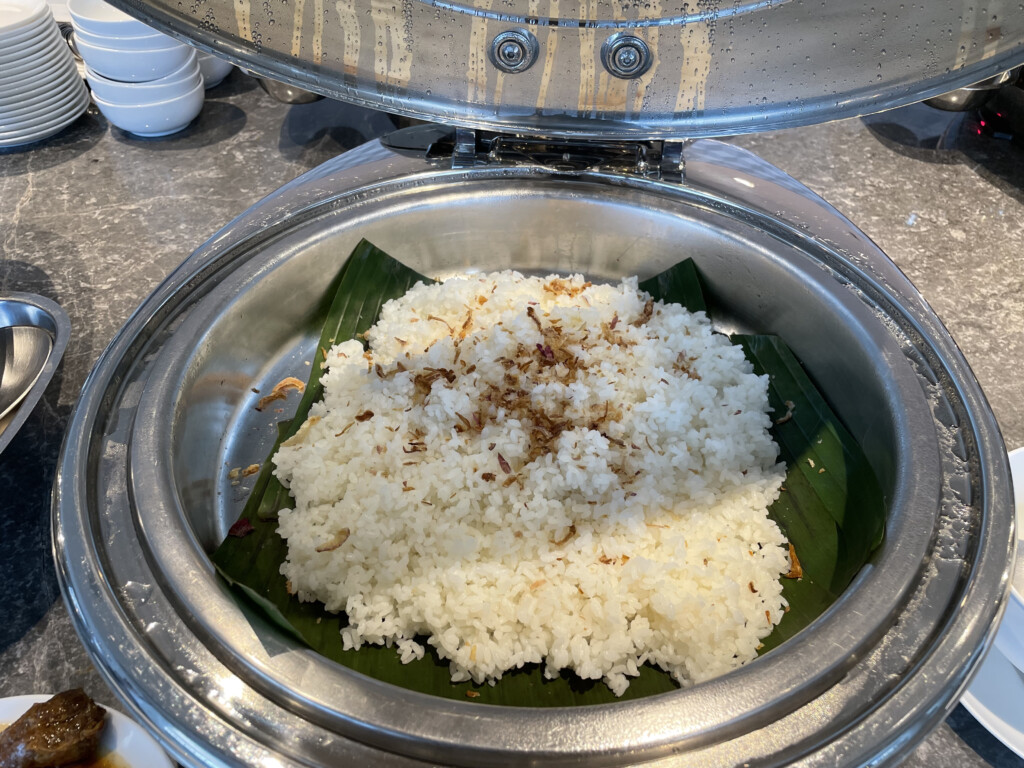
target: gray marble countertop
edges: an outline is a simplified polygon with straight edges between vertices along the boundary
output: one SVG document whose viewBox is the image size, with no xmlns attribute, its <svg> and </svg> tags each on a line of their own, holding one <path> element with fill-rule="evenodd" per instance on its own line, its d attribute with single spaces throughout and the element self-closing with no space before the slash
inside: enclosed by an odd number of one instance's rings
<svg viewBox="0 0 1024 768">
<path fill-rule="evenodd" d="M 203 241 L 261 197 L 310 168 L 394 127 L 388 116 L 326 100 L 294 107 L 276 102 L 238 71 L 208 93 L 202 115 L 182 133 L 160 140 L 139 140 L 109 125 L 93 108 L 60 135 L 35 146 L 0 152 L 0 289 L 39 293 L 60 303 L 70 316 L 73 334 L 61 367 L 35 411 L 0 460 L 0 696 L 53 691 L 80 685 L 101 701 L 117 704 L 78 642 L 60 598 L 50 551 L 50 490 L 63 431 L 88 372 L 108 342 L 142 299 Z M 884 115 L 734 139 L 812 188 L 860 226 L 910 277 L 956 338 L 986 392 L 1009 447 L 1024 446 L 1024 380 L 1017 371 L 1024 354 L 1024 149 L 994 139 L 974 140 L 965 119 L 917 106 Z M 909 758 L 907 765 L 966 768 L 988 765 L 1023 768 L 1024 762 L 996 741 L 961 706 Z"/>
</svg>

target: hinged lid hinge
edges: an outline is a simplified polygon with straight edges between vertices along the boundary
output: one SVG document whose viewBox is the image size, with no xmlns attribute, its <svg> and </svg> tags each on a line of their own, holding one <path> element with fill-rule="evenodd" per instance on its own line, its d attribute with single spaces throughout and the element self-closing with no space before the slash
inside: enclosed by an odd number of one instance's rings
<svg viewBox="0 0 1024 768">
<path fill-rule="evenodd" d="M 472 167 L 477 164 L 477 138 L 475 130 L 467 128 L 457 128 L 455 132 L 455 140 L 452 152 L 452 169 L 460 169 Z"/>
<path fill-rule="evenodd" d="M 587 171 L 611 171 L 671 182 L 681 183 L 685 177 L 684 141 L 630 141 L 618 142 L 565 139 L 550 139 L 491 133 L 465 128 L 458 128 L 443 140 L 433 143 L 428 150 L 428 157 L 439 158 L 450 155 L 453 169 L 462 169 L 486 165 L 532 165 L 544 167 L 554 173 L 571 175 Z"/>
</svg>

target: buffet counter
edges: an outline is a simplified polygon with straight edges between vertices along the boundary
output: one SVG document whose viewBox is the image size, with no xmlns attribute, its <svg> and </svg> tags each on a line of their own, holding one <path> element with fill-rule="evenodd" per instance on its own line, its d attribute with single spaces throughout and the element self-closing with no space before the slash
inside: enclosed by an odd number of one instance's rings
<svg viewBox="0 0 1024 768">
<path fill-rule="evenodd" d="M 161 139 L 138 139 L 112 126 L 93 108 L 61 134 L 37 145 L 0 152 L 0 289 L 37 293 L 60 303 L 71 319 L 72 335 L 61 366 L 35 411 L 0 459 L 0 697 L 82 687 L 100 702 L 118 705 L 77 639 L 59 594 L 50 546 L 50 492 L 64 428 L 91 367 L 136 306 L 189 254 L 226 223 L 268 193 L 333 156 L 394 129 L 395 122 L 387 115 L 326 100 L 291 106 L 273 100 L 250 78 L 237 71 L 208 93 L 201 115 L 183 132 Z M 1017 369 L 1024 356 L 1024 152 L 1008 140 L 978 134 L 968 117 L 917 105 L 887 114 L 732 139 L 793 176 L 826 199 L 871 237 L 911 279 L 956 339 L 984 389 L 1010 449 L 1024 445 L 1024 382 Z M 1024 766 L 1024 762 L 994 738 L 961 706 L 920 746 L 906 764 L 923 767 Z"/>
</svg>

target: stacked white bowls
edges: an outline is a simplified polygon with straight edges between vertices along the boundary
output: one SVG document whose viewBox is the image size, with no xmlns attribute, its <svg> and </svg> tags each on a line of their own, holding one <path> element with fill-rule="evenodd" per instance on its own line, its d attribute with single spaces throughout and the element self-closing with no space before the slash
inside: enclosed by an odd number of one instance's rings
<svg viewBox="0 0 1024 768">
<path fill-rule="evenodd" d="M 205 84 L 198 53 L 195 49 L 155 30 L 101 0 L 68 0 L 68 9 L 74 29 L 75 45 L 85 64 L 85 73 L 98 108 L 112 124 L 135 135 L 147 137 L 164 136 L 182 130 L 198 115 L 203 105 Z M 228 64 L 220 75 L 221 80 L 231 68 Z"/>
<path fill-rule="evenodd" d="M 10 147 L 31 143 L 56 134 L 83 113 L 89 104 L 88 94 L 77 72 L 72 54 L 63 39 L 45 0 L 0 0 L 0 147 Z"/>
<path fill-rule="evenodd" d="M 214 87 L 224 80 L 234 67 L 234 65 L 211 54 L 201 51 L 197 51 L 199 63 L 204 82 L 205 88 L 209 89 Z"/>
</svg>

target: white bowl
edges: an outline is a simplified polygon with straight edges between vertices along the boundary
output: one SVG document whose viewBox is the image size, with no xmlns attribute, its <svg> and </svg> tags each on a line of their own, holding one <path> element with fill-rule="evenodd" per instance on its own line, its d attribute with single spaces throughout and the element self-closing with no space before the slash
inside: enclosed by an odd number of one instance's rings
<svg viewBox="0 0 1024 768">
<path fill-rule="evenodd" d="M 995 646 L 1019 671 L 1024 672 L 1024 448 L 1019 448 L 1009 453 L 1012 479 L 1015 494 L 1017 549 L 1017 561 L 1013 577 L 1013 588 L 1003 619 L 995 639 Z"/>
<path fill-rule="evenodd" d="M 126 51 L 92 45 L 76 39 L 76 45 L 83 60 L 93 71 L 110 79 L 125 82 L 142 82 L 155 80 L 167 76 L 181 67 L 194 52 L 189 46 L 178 43 L 172 46 L 154 49 Z"/>
<path fill-rule="evenodd" d="M 143 105 L 125 105 L 108 102 L 93 94 L 93 99 L 102 114 L 114 125 L 134 135 L 145 137 L 156 137 L 169 135 L 185 128 L 202 110 L 204 99 L 204 86 L 200 84 L 187 93 L 174 99 Z"/>
<path fill-rule="evenodd" d="M 85 69 L 91 72 L 95 77 L 102 78 L 108 82 L 134 87 L 167 84 L 181 80 L 194 79 L 198 73 L 201 78 L 198 60 L 198 53 L 190 49 L 189 54 L 183 63 L 173 71 L 159 78 L 151 80 L 134 82 L 113 80 L 102 75 L 86 65 Z"/>
<path fill-rule="evenodd" d="M 86 79 L 95 95 L 110 103 L 127 105 L 152 103 L 172 99 L 192 91 L 195 87 L 203 84 L 198 59 L 193 56 L 174 72 L 162 78 L 146 82 L 125 82 L 113 80 L 102 76 L 87 65 L 85 69 Z"/>
<path fill-rule="evenodd" d="M 94 34 L 127 35 L 150 35 L 157 31 L 101 0 L 68 0 L 67 9 L 76 30 L 81 28 Z"/>
<path fill-rule="evenodd" d="M 145 35 L 124 35 L 98 34 L 76 26 L 74 32 L 75 42 L 84 41 L 90 45 L 110 48 L 120 50 L 131 50 L 135 51 L 171 47 L 179 43 L 172 37 L 155 31 Z"/>
<path fill-rule="evenodd" d="M 207 89 L 214 87 L 224 80 L 231 71 L 234 65 L 209 53 L 198 51 L 198 61 L 204 82 Z"/>
</svg>

